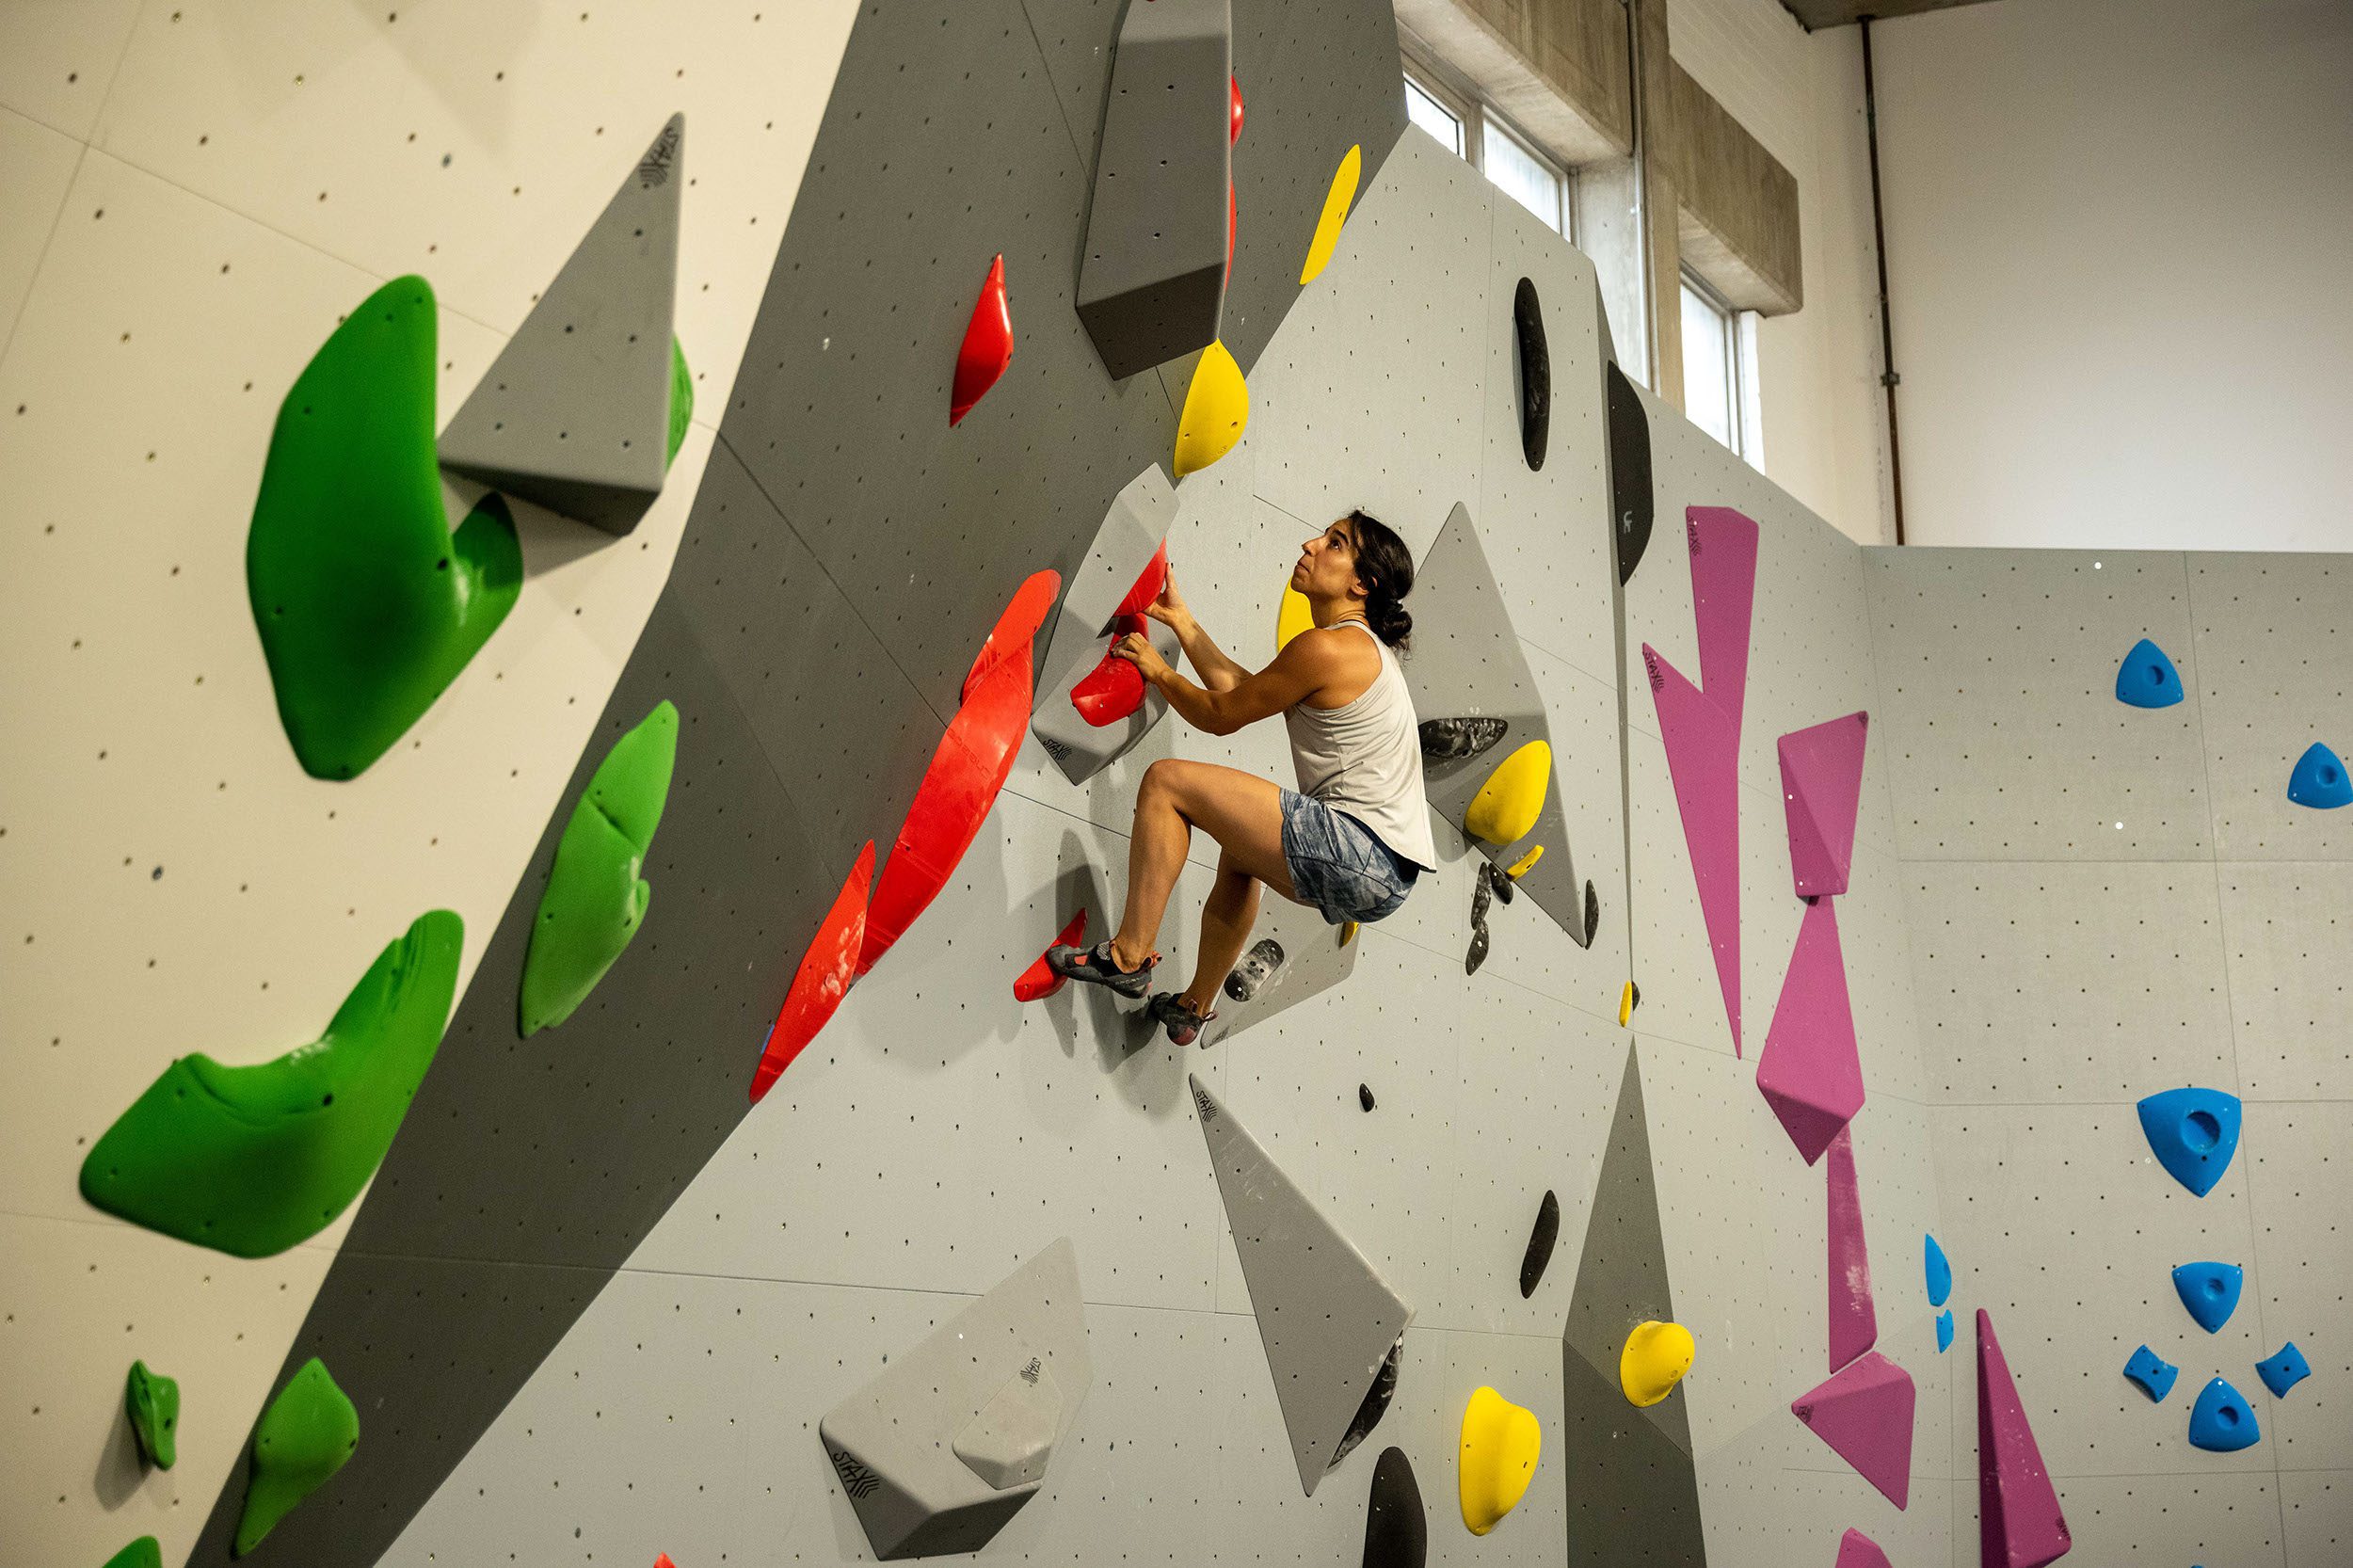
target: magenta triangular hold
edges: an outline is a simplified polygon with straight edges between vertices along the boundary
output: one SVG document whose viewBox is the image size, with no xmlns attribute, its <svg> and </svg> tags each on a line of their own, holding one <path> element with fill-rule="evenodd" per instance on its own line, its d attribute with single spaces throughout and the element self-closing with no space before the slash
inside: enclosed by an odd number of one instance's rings
<svg viewBox="0 0 2353 1568">
<path fill-rule="evenodd" d="M 1833 1568 L 1892 1568 L 1890 1560 L 1882 1548 L 1860 1531 L 1849 1528 L 1842 1538 Z"/>
<path fill-rule="evenodd" d="M 1859 804 L 1868 715 L 1860 712 L 1784 735 L 1777 742 L 1795 890 L 1801 899 L 1841 894 L 1848 890 Z"/>
<path fill-rule="evenodd" d="M 1849 1127 L 1841 1127 L 1829 1145 L 1826 1171 L 1828 1223 L 1828 1336 L 1829 1368 L 1834 1372 L 1870 1350 L 1876 1342 L 1876 1316 Z"/>
<path fill-rule="evenodd" d="M 1758 524 L 1741 513 L 1726 507 L 1694 506 L 1686 508 L 1687 533 L 1703 689 L 1729 719 L 1736 735 L 1741 727 L 1750 648 L 1759 536 Z"/>
<path fill-rule="evenodd" d="M 1982 1568 L 2042 1568 L 2070 1551 L 2073 1539 L 1987 1311 L 1977 1311 L 1979 1494 Z"/>
<path fill-rule="evenodd" d="M 1823 899 L 1807 906 L 1757 1068 L 1756 1084 L 1809 1166 L 1816 1162 L 1838 1132 L 1861 1108 L 1865 1098 L 1833 900 Z"/>
<path fill-rule="evenodd" d="M 1909 1472 L 1916 1393 L 1912 1378 L 1900 1366 L 1871 1351 L 1791 1404 L 1793 1414 L 1901 1511 L 1908 1505 Z"/>
<path fill-rule="evenodd" d="M 1646 644 L 1642 652 L 1680 811 L 1705 922 L 1719 978 L 1736 1056 L 1742 1052 L 1740 995 L 1737 728 L 1721 710 Z"/>
</svg>

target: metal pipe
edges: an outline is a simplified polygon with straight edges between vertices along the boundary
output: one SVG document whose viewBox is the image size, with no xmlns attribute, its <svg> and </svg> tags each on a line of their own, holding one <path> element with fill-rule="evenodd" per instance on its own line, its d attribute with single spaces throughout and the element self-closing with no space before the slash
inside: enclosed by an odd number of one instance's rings
<svg viewBox="0 0 2353 1568">
<path fill-rule="evenodd" d="M 1863 56 L 1875 248 L 1884 368 L 1881 378 L 1886 404 L 1896 545 L 1906 544 L 1896 392 L 1901 378 L 1895 369 L 1877 129 L 1875 86 L 1870 35 L 1872 16 L 1859 17 Z"/>
</svg>

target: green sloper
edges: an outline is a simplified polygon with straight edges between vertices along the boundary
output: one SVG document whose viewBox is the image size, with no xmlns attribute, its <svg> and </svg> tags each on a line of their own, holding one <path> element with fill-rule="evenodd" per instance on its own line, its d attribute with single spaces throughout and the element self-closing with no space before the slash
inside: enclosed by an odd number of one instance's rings
<svg viewBox="0 0 2353 1568">
<path fill-rule="evenodd" d="M 444 512 L 435 450 L 436 305 L 429 284 L 411 275 L 378 289 L 331 334 L 292 386 L 278 414 L 248 533 L 247 568 L 249 597 L 286 733 L 305 771 L 320 778 L 347 779 L 364 771 L 420 717 L 499 626 L 520 592 L 522 556 L 504 500 L 487 495 L 453 537 Z"/>
<path fill-rule="evenodd" d="M 374 1174 L 436 1054 L 454 1000 L 464 931 L 460 917 L 444 909 L 424 915 L 376 957 L 318 1040 L 267 1063 L 231 1068 L 199 1052 L 176 1060 L 94 1144 L 81 1170 L 80 1191 L 92 1205 L 153 1230 L 241 1256 L 272 1256 L 312 1236 L 344 1209 Z"/>
<path fill-rule="evenodd" d="M 360 1421 L 355 1406 L 315 1356 L 303 1366 L 271 1403 L 255 1431 L 248 1492 L 231 1554 L 238 1558 L 252 1550 L 283 1517 L 327 1481 L 348 1461 L 360 1438 Z"/>
<path fill-rule="evenodd" d="M 565 1021 L 587 997 L 632 939 L 650 903 L 650 887 L 638 875 L 662 815 L 675 765 L 679 714 L 666 698 L 614 744 L 596 771 L 563 832 L 531 934 L 520 986 L 519 1025 L 524 1037 Z"/>
<path fill-rule="evenodd" d="M 694 407 L 694 392 L 690 368 L 683 354 L 682 344 L 674 336 L 670 397 L 668 412 L 667 461 L 674 462 L 680 448 L 691 420 Z"/>
<path fill-rule="evenodd" d="M 176 1464 L 176 1425 L 180 1405 L 180 1388 L 176 1380 L 150 1370 L 142 1361 L 134 1361 L 126 1380 L 125 1407 L 141 1456 L 157 1468 L 168 1470 Z"/>
<path fill-rule="evenodd" d="M 104 1568 L 163 1568 L 159 1540 L 152 1535 L 138 1538 L 125 1546 L 107 1561 Z"/>
</svg>

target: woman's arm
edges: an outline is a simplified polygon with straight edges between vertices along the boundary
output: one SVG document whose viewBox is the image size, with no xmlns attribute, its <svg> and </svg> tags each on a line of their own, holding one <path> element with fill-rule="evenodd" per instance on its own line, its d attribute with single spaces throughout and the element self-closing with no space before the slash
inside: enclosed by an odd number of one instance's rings
<svg viewBox="0 0 2353 1568">
<path fill-rule="evenodd" d="M 1345 653 L 1353 651 L 1353 640 L 1328 631 L 1304 632 L 1290 641 L 1265 670 L 1248 674 L 1225 689 L 1204 689 L 1170 666 L 1143 635 L 1130 634 L 1114 645 L 1113 652 L 1135 663 L 1147 682 L 1159 689 L 1180 717 L 1210 734 L 1226 735 L 1305 700 L 1344 674 Z"/>
<path fill-rule="evenodd" d="M 1165 576 L 1160 592 L 1145 614 L 1168 626 L 1176 632 L 1182 651 L 1209 692 L 1228 692 L 1253 673 L 1224 653 L 1201 627 L 1176 589 L 1173 570 Z"/>
</svg>

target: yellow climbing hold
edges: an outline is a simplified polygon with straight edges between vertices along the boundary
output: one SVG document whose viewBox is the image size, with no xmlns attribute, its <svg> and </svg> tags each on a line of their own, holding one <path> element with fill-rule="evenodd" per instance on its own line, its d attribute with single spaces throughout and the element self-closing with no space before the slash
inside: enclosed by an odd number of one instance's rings
<svg viewBox="0 0 2353 1568">
<path fill-rule="evenodd" d="M 1519 747 L 1491 774 L 1465 809 L 1465 827 L 1477 838 L 1499 846 L 1513 842 L 1532 829 L 1543 807 L 1549 780 L 1551 755 L 1547 742 L 1531 741 Z"/>
<path fill-rule="evenodd" d="M 1249 413 L 1249 393 L 1241 370 L 1221 341 L 1213 341 L 1201 354 L 1183 405 L 1174 454 L 1174 471 L 1177 479 L 1212 465 L 1228 453 L 1243 435 Z"/>
<path fill-rule="evenodd" d="M 1640 1000 L 1639 987 L 1629 979 L 1623 986 L 1618 1022 L 1624 1027 L 1629 1023 L 1631 1016 Z"/>
<path fill-rule="evenodd" d="M 1341 927 L 1339 945 L 1345 947 L 1357 936 L 1360 927 L 1358 921 L 1347 921 Z"/>
<path fill-rule="evenodd" d="M 1645 1320 L 1629 1333 L 1621 1356 L 1621 1384 L 1625 1399 L 1636 1407 L 1648 1407 L 1662 1402 L 1689 1369 L 1695 1356 L 1695 1342 L 1689 1331 L 1678 1323 Z"/>
<path fill-rule="evenodd" d="M 1293 638 L 1312 627 L 1312 609 L 1306 597 L 1286 584 L 1280 601 L 1276 632 L 1276 649 L 1278 653 Z"/>
<path fill-rule="evenodd" d="M 1303 286 L 1312 281 L 1328 264 L 1336 251 L 1339 234 L 1357 190 L 1361 170 L 1361 147 L 1352 145 L 1336 170 L 1299 280 Z"/>
<path fill-rule="evenodd" d="M 1532 1479 L 1541 1448 L 1541 1425 L 1533 1413 L 1507 1400 L 1492 1387 L 1481 1385 L 1472 1396 L 1464 1414 L 1459 1458 L 1459 1495 L 1463 1521 L 1473 1535 L 1484 1536 L 1522 1499 Z"/>
<path fill-rule="evenodd" d="M 1545 846 L 1537 844 L 1506 870 L 1504 874 L 1509 878 L 1515 881 L 1535 865 L 1545 853 Z"/>
</svg>

